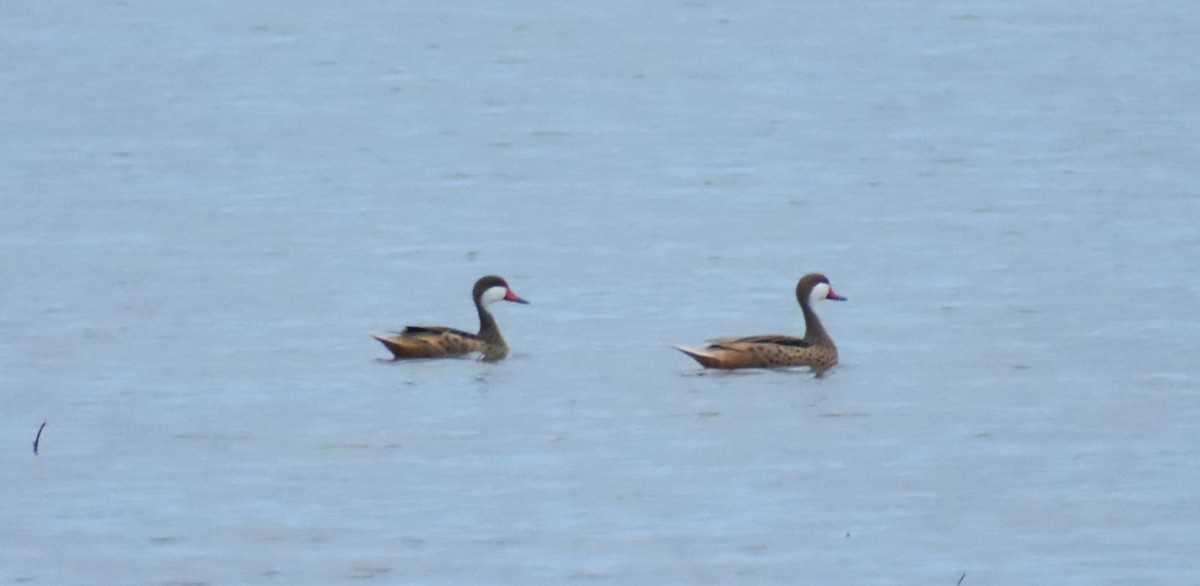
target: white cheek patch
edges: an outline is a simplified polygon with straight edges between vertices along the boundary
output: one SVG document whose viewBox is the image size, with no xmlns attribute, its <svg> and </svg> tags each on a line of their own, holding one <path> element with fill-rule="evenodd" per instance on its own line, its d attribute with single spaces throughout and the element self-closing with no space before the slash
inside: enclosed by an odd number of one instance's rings
<svg viewBox="0 0 1200 586">
<path fill-rule="evenodd" d="M 507 288 L 499 286 L 494 286 L 485 290 L 481 296 L 481 300 L 485 305 L 489 305 L 497 301 L 502 300 L 506 297 L 508 290 Z"/>
<path fill-rule="evenodd" d="M 809 302 L 810 306 L 814 305 L 818 302 L 827 298 L 830 292 L 831 288 L 828 283 L 820 283 L 816 286 L 815 286 L 810 294 Z"/>
</svg>

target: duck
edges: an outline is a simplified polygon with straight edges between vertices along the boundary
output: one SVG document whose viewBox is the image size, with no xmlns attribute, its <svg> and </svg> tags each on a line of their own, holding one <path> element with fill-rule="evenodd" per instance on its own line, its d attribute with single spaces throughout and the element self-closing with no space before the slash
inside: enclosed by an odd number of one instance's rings
<svg viewBox="0 0 1200 586">
<path fill-rule="evenodd" d="M 827 277 L 819 273 L 811 273 L 802 277 L 797 284 L 795 294 L 805 319 L 806 331 L 803 338 L 781 335 L 760 335 L 740 337 L 726 337 L 709 340 L 707 346 L 672 346 L 705 367 L 715 369 L 770 368 L 797 366 L 809 366 L 818 378 L 838 363 L 838 351 L 832 339 L 824 328 L 812 306 L 823 300 L 847 301 L 845 297 L 835 293 Z"/>
<path fill-rule="evenodd" d="M 472 297 L 478 313 L 480 324 L 478 334 L 443 326 L 407 325 L 402 332 L 394 334 L 377 334 L 372 336 L 380 342 L 393 354 L 394 360 L 425 358 L 460 357 L 476 353 L 481 354 L 483 361 L 498 361 L 507 357 L 509 349 L 489 308 L 496 301 L 506 301 L 521 304 L 529 303 L 515 294 L 504 279 L 495 275 L 487 275 L 477 280 L 473 288 Z"/>
</svg>

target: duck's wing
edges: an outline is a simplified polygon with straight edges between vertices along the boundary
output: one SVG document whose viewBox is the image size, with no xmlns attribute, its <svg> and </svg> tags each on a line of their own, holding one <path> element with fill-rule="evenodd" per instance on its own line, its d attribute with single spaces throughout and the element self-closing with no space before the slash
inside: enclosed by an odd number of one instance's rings
<svg viewBox="0 0 1200 586">
<path fill-rule="evenodd" d="M 451 335 L 457 336 L 468 339 L 476 339 L 477 335 L 472 333 L 453 328 L 443 326 L 421 325 L 407 325 L 399 335 L 406 336 L 421 337 Z"/>
<path fill-rule="evenodd" d="M 707 341 L 710 346 L 715 347 L 734 349 L 747 344 L 772 344 L 795 347 L 809 347 L 811 344 L 800 338 L 784 335 L 752 335 L 754 336 L 732 337 L 727 337 L 712 339 Z"/>
<path fill-rule="evenodd" d="M 381 343 L 398 359 L 409 358 L 428 358 L 464 355 L 483 350 L 484 343 L 477 335 L 453 328 L 438 326 L 408 326 L 398 334 L 373 336 Z"/>
</svg>

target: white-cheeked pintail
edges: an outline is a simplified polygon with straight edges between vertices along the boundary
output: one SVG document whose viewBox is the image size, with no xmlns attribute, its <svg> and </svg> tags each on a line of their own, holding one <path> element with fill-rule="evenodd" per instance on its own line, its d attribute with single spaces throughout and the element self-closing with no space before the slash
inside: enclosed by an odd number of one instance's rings
<svg viewBox="0 0 1200 586">
<path fill-rule="evenodd" d="M 397 359 L 455 357 L 479 353 L 484 361 L 495 361 L 503 359 L 508 355 L 509 349 L 488 306 L 500 300 L 524 304 L 528 303 L 513 292 L 503 278 L 490 275 L 481 278 L 475 283 L 472 296 L 479 316 L 480 326 L 478 333 L 471 333 L 452 328 L 440 326 L 410 325 L 398 334 L 374 335 Z"/>
<path fill-rule="evenodd" d="M 824 274 L 811 273 L 801 278 L 796 287 L 796 296 L 805 318 L 806 330 L 804 337 L 800 338 L 783 335 L 763 335 L 712 339 L 706 347 L 674 346 L 707 368 L 723 369 L 784 367 L 791 366 L 809 366 L 817 376 L 821 376 L 838 363 L 838 351 L 832 339 L 825 330 L 813 308 L 816 303 L 825 299 L 845 301 L 845 297 L 836 294 Z"/>
</svg>

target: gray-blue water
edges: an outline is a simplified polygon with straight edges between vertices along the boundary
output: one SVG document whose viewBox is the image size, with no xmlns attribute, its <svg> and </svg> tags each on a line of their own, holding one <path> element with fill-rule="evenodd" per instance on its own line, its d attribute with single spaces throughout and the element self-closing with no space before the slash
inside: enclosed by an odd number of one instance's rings
<svg viewBox="0 0 1200 586">
<path fill-rule="evenodd" d="M 591 584 L 847 584 L 998 585 L 1197 584 L 1200 539 L 1200 14 L 1192 3 L 1046 2 L 543 2 L 17 2 L 0 3 L 0 579 L 3 584 Z M 801 332 L 793 285 L 807 271 L 824 271 L 849 302 L 819 306 L 843 363 L 823 380 L 798 371 L 710 375 L 667 346 L 721 335 Z M 499 365 L 462 360 L 393 363 L 369 334 L 416 322 L 475 328 L 469 286 L 485 273 L 502 274 L 531 305 L 495 308 L 514 355 Z M 41 421 L 47 421 L 36 457 L 30 447 Z"/>
</svg>

